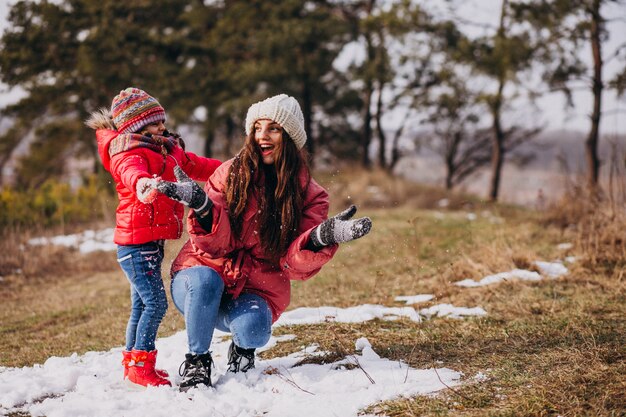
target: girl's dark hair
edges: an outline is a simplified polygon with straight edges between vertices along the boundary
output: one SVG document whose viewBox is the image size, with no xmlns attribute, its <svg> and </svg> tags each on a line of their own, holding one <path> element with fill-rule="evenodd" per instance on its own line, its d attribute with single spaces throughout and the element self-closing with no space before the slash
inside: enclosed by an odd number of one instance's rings
<svg viewBox="0 0 626 417">
<path fill-rule="evenodd" d="M 298 149 L 288 134 L 283 129 L 282 146 L 278 147 L 274 165 L 267 165 L 263 163 L 253 131 L 247 136 L 243 147 L 235 157 L 229 169 L 225 192 L 226 202 L 229 209 L 229 219 L 236 236 L 241 237 L 244 219 L 243 218 L 248 199 L 254 195 L 259 203 L 260 241 L 269 259 L 275 262 L 285 253 L 290 244 L 295 238 L 301 222 L 304 197 L 310 180 L 310 173 L 305 152 Z M 304 169 L 306 177 L 305 182 L 301 183 L 300 174 Z"/>
</svg>

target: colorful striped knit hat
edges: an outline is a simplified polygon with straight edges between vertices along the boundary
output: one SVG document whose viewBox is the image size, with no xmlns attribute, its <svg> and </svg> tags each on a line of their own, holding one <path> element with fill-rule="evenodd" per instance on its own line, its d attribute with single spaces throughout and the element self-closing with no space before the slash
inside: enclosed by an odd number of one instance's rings
<svg viewBox="0 0 626 417">
<path fill-rule="evenodd" d="M 155 98 L 151 96 L 141 89 L 130 87 L 122 91 L 113 99 L 111 107 L 111 112 L 115 126 L 120 133 L 132 133 L 137 132 L 148 124 L 166 120 L 166 115 L 164 109 Z"/>
</svg>

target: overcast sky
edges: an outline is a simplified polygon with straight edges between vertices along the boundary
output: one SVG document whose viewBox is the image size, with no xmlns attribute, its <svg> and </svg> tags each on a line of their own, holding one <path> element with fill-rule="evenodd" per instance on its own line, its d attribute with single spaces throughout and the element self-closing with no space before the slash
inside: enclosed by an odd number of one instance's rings
<svg viewBox="0 0 626 417">
<path fill-rule="evenodd" d="M 592 109 L 592 96 L 590 91 L 581 91 L 574 93 L 573 101 L 577 107 L 565 111 L 565 100 L 562 94 L 551 94 L 540 100 L 538 104 L 541 110 L 541 116 L 551 129 L 562 129 L 577 130 L 587 132 L 590 127 L 589 115 Z M 626 134 L 626 94 L 618 99 L 614 92 L 605 90 L 603 97 L 603 115 L 601 123 L 601 134 Z M 461 6 L 452 11 L 467 21 L 497 25 L 502 3 L 502 0 L 469 0 L 462 2 L 456 2 Z M 608 21 L 607 25 L 610 35 L 610 40 L 603 45 L 603 56 L 607 57 L 626 41 L 626 6 L 610 4 L 602 9 L 603 15 Z M 605 82 L 615 75 L 619 67 L 617 59 L 605 65 L 603 73 Z M 455 2 L 443 2 L 439 0 L 425 0 L 430 4 L 438 8 L 442 14 L 450 14 L 445 6 Z M 479 35 L 491 30 L 479 25 L 467 25 L 463 31 Z M 581 50 L 581 58 L 589 64 L 592 60 L 591 47 L 587 46 Z"/>
<path fill-rule="evenodd" d="M 540 116 L 551 129 L 565 129 L 587 131 L 590 125 L 589 116 L 592 105 L 591 93 L 583 91 L 574 94 L 575 108 L 565 111 L 564 100 L 560 94 L 553 94 L 539 101 Z M 618 100 L 612 91 L 605 91 L 603 98 L 603 114 L 601 130 L 601 134 L 626 134 L 626 96 Z M 485 22 L 492 24 L 497 23 L 497 18 L 501 4 L 501 0 L 469 0 L 458 3 L 463 5 L 454 11 L 464 18 L 477 23 Z M 626 30 L 626 6 L 607 6 L 604 10 L 604 15 L 609 21 L 608 27 L 611 34 L 611 39 L 604 47 L 603 53 L 606 56 L 617 48 L 620 42 L 624 42 Z M 18 90 L 9 91 L 5 85 L 0 84 L 0 107 L 17 100 L 21 96 Z M 14 0 L 0 0 L 0 31 L 4 31 L 7 27 L 8 12 Z M 605 68 L 604 77 L 607 81 L 617 70 L 616 59 Z M 442 14 L 449 12 L 442 5 L 450 3 L 437 0 L 428 0 L 432 6 L 438 7 Z M 477 26 L 469 26 L 465 29 L 473 31 L 477 34 L 488 29 Z M 581 52 L 583 59 L 591 60 L 590 48 L 584 48 Z"/>
</svg>

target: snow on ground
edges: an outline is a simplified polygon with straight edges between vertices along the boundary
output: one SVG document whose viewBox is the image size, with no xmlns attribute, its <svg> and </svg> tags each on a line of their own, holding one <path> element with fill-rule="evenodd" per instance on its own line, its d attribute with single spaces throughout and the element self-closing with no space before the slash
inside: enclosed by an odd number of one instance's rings
<svg viewBox="0 0 626 417">
<path fill-rule="evenodd" d="M 429 301 L 433 299 L 435 295 L 429 294 L 417 294 L 419 295 L 409 296 L 399 296 L 395 297 L 395 301 L 403 301 L 408 305 L 421 303 Z"/>
<path fill-rule="evenodd" d="M 104 251 L 112 251 L 116 250 L 116 246 L 113 242 L 113 238 L 114 228 L 108 228 L 99 231 L 87 230 L 81 233 L 69 235 L 61 235 L 48 238 L 42 237 L 30 239 L 27 243 L 34 246 L 39 245 L 46 245 L 50 244 L 60 246 L 75 247 L 82 253 L 87 253 L 99 250 Z"/>
<path fill-rule="evenodd" d="M 549 262 L 539 261 L 535 261 L 534 264 L 541 273 L 534 271 L 519 269 L 515 269 L 507 272 L 503 272 L 487 276 L 477 281 L 470 279 L 466 279 L 455 282 L 455 285 L 463 287 L 479 287 L 516 279 L 520 280 L 537 281 L 542 280 L 544 276 L 551 278 L 557 278 L 568 273 L 569 271 L 567 267 L 565 267 L 561 261 Z M 566 260 L 567 261 L 574 261 L 574 257 Z"/>
<path fill-rule="evenodd" d="M 321 323 L 330 321 L 347 323 L 351 323 L 367 321 L 377 318 L 389 320 L 393 320 L 401 317 L 405 317 L 417 322 L 422 321 L 419 315 L 412 307 L 403 307 L 401 308 L 367 304 L 365 305 L 345 308 L 333 307 L 305 307 L 286 312 L 279 318 L 275 325 L 291 325 Z"/>
<path fill-rule="evenodd" d="M 105 352 L 94 352 L 62 358 L 52 356 L 42 365 L 20 368 L 0 368 L 0 416 L 24 411 L 34 416 L 61 417 L 90 416 L 96 417 L 149 415 L 153 417 L 183 415 L 191 417 L 212 415 L 225 416 L 356 416 L 359 410 L 376 402 L 402 396 L 429 394 L 460 383 L 461 373 L 447 368 L 414 369 L 404 363 L 379 357 L 365 338 L 356 339 L 354 347 L 361 352 L 331 364 L 294 366 L 300 360 L 308 355 L 317 354 L 315 346 L 303 347 L 302 351 L 285 357 L 257 361 L 257 368 L 245 374 L 226 374 L 226 362 L 229 339 L 224 333 L 216 332 L 212 346 L 216 366 L 213 371 L 215 387 L 193 390 L 187 393 L 178 392 L 176 385 L 180 383 L 178 369 L 186 351 L 186 333 L 182 331 L 170 337 L 157 340 L 158 366 L 168 371 L 175 387 L 149 388 L 144 391 L 129 390 L 122 382 L 121 347 Z M 277 325 L 317 323 L 331 316 L 336 320 L 363 321 L 386 316 L 385 312 L 396 316 L 409 310 L 368 305 L 344 309 L 325 307 L 314 309 L 297 309 L 286 313 Z M 296 336 L 288 335 L 279 338 L 273 337 L 264 349 L 269 349 L 284 340 L 291 340 Z"/>
<path fill-rule="evenodd" d="M 462 373 L 446 368 L 414 369 L 401 362 L 392 361 L 379 357 L 365 338 L 356 339 L 355 347 L 360 353 L 331 364 L 293 366 L 306 356 L 323 354 L 314 346 L 303 346 L 301 351 L 285 357 L 257 361 L 257 368 L 245 374 L 226 374 L 227 349 L 230 342 L 227 334 L 216 331 L 212 347 L 215 364 L 213 371 L 214 387 L 197 389 L 182 394 L 176 389 L 181 379 L 177 371 L 186 351 L 186 331 L 181 331 L 175 335 L 157 340 L 158 366 L 168 371 L 174 387 L 149 388 L 144 391 L 129 390 L 122 382 L 121 347 L 105 352 L 94 352 L 62 358 L 52 356 L 44 364 L 21 368 L 0 368 L 0 415 L 24 412 L 33 416 L 64 417 L 85 416 L 96 417 L 149 415 L 153 417 L 183 415 L 191 417 L 212 415 L 225 416 L 357 416 L 358 411 L 371 404 L 401 396 L 427 395 L 460 384 Z M 405 317 L 413 321 L 434 317 L 461 318 L 488 314 L 482 307 L 456 307 L 450 304 L 439 304 L 417 311 L 411 307 L 389 307 L 378 305 L 364 305 L 346 308 L 330 307 L 302 308 L 285 312 L 274 326 L 335 322 L 362 322 L 377 318 L 391 320 Z M 464 287 L 476 287 L 512 279 L 538 281 L 545 276 L 553 278 L 569 273 L 563 263 L 538 261 L 534 263 L 540 272 L 517 269 L 488 276 L 478 281 L 468 279 L 455 283 Z M 32 239 L 30 245 L 56 244 L 75 247 L 83 253 L 99 250 L 116 250 L 112 240 L 113 228 L 97 232 L 89 231 L 74 235 Z M 404 301 L 407 305 L 430 301 L 435 297 L 431 293 L 396 297 L 395 301 Z M 273 338 L 262 350 L 266 350 L 283 341 L 297 339 L 293 334 Z"/>
<path fill-rule="evenodd" d="M 550 262 L 536 261 L 535 264 L 538 267 L 542 274 L 547 276 L 551 278 L 556 278 L 563 275 L 567 274 L 569 272 L 567 268 L 560 262 Z"/>
<path fill-rule="evenodd" d="M 425 308 L 420 310 L 420 314 L 425 316 L 429 318 L 434 316 L 443 317 L 456 318 L 460 318 L 472 316 L 486 316 L 487 312 L 483 308 L 479 307 L 470 308 L 464 307 L 456 307 L 450 304 L 440 304 Z"/>
<path fill-rule="evenodd" d="M 487 276 L 478 281 L 467 279 L 456 282 L 455 285 L 463 287 L 475 287 L 484 286 L 504 281 L 515 279 L 537 281 L 542 279 L 541 275 L 538 272 L 519 269 L 515 269 L 507 272 L 503 272 Z"/>
</svg>

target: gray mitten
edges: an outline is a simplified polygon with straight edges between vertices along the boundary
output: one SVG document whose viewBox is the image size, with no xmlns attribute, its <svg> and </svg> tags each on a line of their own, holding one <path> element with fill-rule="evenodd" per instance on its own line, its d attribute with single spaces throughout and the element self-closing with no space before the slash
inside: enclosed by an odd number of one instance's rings
<svg viewBox="0 0 626 417">
<path fill-rule="evenodd" d="M 367 234 L 371 230 L 372 224 L 371 219 L 367 217 L 359 218 L 360 219 L 350 220 L 357 210 L 356 206 L 352 205 L 347 209 L 334 216 L 329 218 L 313 229 L 310 235 L 310 241 L 314 247 L 321 247 L 338 243 L 347 242 L 361 237 Z"/>
<path fill-rule="evenodd" d="M 175 166 L 174 173 L 178 182 L 166 181 L 162 180 L 158 182 L 156 187 L 158 191 L 170 198 L 186 205 L 195 210 L 198 215 L 202 215 L 210 210 L 213 204 L 206 194 L 198 184 L 187 176 L 180 166 Z"/>
</svg>

